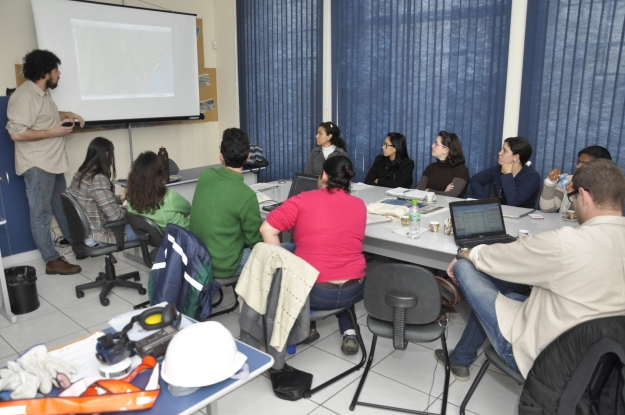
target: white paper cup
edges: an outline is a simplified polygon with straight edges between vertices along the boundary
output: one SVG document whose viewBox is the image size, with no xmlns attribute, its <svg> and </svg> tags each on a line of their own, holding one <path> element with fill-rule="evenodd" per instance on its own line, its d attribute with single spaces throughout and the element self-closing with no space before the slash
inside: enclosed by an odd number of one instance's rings
<svg viewBox="0 0 625 415">
<path fill-rule="evenodd" d="M 429 222 L 429 228 L 430 232 L 436 232 L 439 230 L 440 224 L 438 221 L 433 221 Z"/>
<path fill-rule="evenodd" d="M 425 200 L 428 203 L 432 203 L 436 201 L 436 194 L 432 193 L 426 193 Z"/>
<path fill-rule="evenodd" d="M 401 221 L 402 225 L 403 226 L 407 227 L 409 224 L 409 216 L 407 215 L 405 215 L 401 217 Z"/>
</svg>

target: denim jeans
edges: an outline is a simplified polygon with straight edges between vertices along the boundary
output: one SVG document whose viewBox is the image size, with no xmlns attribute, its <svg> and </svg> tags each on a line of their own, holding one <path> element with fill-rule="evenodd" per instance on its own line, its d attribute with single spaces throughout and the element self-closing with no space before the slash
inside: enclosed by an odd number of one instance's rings
<svg viewBox="0 0 625 415">
<path fill-rule="evenodd" d="M 131 224 L 126 224 L 124 229 L 126 234 L 126 241 L 133 241 L 138 240 L 138 237 L 130 225 Z M 109 244 L 95 241 L 95 240 L 91 237 L 84 241 L 84 244 L 90 247 L 102 247 L 107 246 L 113 244 Z"/>
<path fill-rule="evenodd" d="M 518 370 L 513 354 L 511 345 L 503 336 L 499 328 L 495 307 L 495 301 L 499 292 L 512 299 L 523 302 L 528 296 L 514 292 L 522 289 L 526 286 L 496 279 L 477 270 L 470 261 L 462 259 L 457 262 L 454 267 L 454 274 L 472 310 L 471 314 L 461 338 L 450 356 L 451 363 L 468 367 L 477 357 L 477 351 L 488 337 L 492 346 L 500 357 L 513 369 Z"/>
<path fill-rule="evenodd" d="M 30 213 L 31 231 L 36 245 L 46 263 L 61 257 L 55 249 L 51 234 L 51 222 L 54 215 L 63 236 L 72 244 L 72 240 L 67 221 L 62 204 L 61 194 L 65 192 L 67 187 L 64 174 L 55 174 L 47 172 L 37 167 L 32 167 L 23 173 Z"/>
<path fill-rule="evenodd" d="M 242 252 L 242 257 L 239 265 L 237 269 L 231 276 L 231 277 L 240 276 L 247 261 L 251 253 L 251 248 L 247 247 L 245 247 Z"/>
<path fill-rule="evenodd" d="M 281 242 L 281 247 L 287 250 L 292 253 L 294 253 L 296 246 L 294 242 L 283 242 L 282 244 Z"/>
<path fill-rule="evenodd" d="M 365 278 L 360 282 L 354 283 L 344 288 L 342 284 L 337 284 L 335 288 L 325 287 L 315 283 L 310 293 L 310 310 L 329 310 L 351 306 L 362 300 L 365 283 Z M 348 312 L 344 311 L 336 315 L 338 319 L 340 331 L 342 335 L 346 330 L 354 328 Z"/>
</svg>

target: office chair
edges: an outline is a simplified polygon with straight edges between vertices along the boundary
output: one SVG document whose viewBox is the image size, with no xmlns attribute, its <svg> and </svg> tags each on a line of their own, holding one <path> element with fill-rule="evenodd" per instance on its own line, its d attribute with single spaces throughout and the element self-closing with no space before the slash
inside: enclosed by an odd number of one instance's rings
<svg viewBox="0 0 625 415">
<path fill-rule="evenodd" d="M 450 368 L 445 336 L 446 326 L 439 324 L 438 320 L 442 314 L 441 295 L 439 286 L 434 276 L 430 271 L 414 265 L 393 263 L 381 265 L 368 274 L 364 292 L 364 305 L 368 313 L 367 327 L 374 334 L 366 367 L 350 406 L 351 411 L 358 405 L 417 414 L 429 414 L 431 413 L 358 401 L 361 392 L 372 364 L 378 337 L 393 339 L 393 345 L 396 350 L 405 350 L 409 342 L 430 342 L 440 339 L 445 357 L 445 380 L 442 400 L 441 415 L 445 415 L 448 395 Z"/>
<path fill-rule="evenodd" d="M 102 306 L 108 306 L 110 301 L 107 297 L 113 287 L 119 286 L 136 289 L 142 296 L 148 292 L 140 283 L 127 281 L 132 278 L 135 282 L 140 280 L 139 272 L 136 271 L 117 276 L 113 265 L 118 262 L 112 253 L 139 246 L 140 241 L 124 241 L 124 228 L 127 222 L 126 220 L 110 221 L 104 224 L 104 228 L 111 229 L 115 232 L 117 244 L 100 247 L 89 247 L 83 242 L 90 237 L 91 233 L 87 215 L 79 204 L 71 195 L 64 193 L 62 197 L 62 202 L 72 238 L 82 252 L 89 256 L 97 256 L 106 255 L 105 262 L 105 272 L 101 272 L 94 282 L 79 285 L 75 287 L 77 298 L 84 297 L 84 290 L 94 288 L 102 288 L 99 296 Z"/>
<path fill-rule="evenodd" d="M 459 411 L 460 415 L 465 415 L 465 410 L 473 394 L 491 363 L 493 364 L 503 372 L 514 379 L 518 384 L 522 385 L 526 382 L 521 373 L 507 365 L 505 361 L 498 355 L 493 347 L 489 346 L 485 352 L 486 360 L 482 366 L 461 404 Z"/>
<path fill-rule="evenodd" d="M 335 315 L 343 311 L 347 311 L 349 313 L 352 324 L 355 329 L 358 343 L 360 348 L 361 356 L 361 361 L 356 366 L 352 367 L 320 385 L 307 391 L 303 395 L 304 398 L 310 398 L 312 395 L 337 381 L 354 372 L 360 370 L 366 361 L 366 351 L 363 339 L 362 340 L 360 329 L 356 319 L 354 307 L 353 305 L 351 306 L 337 309 L 327 310 L 311 310 L 310 322 L 315 321 L 322 320 Z"/>
<path fill-rule="evenodd" d="M 518 411 L 520 415 L 538 414 L 551 415 L 586 414 L 620 414 L 625 412 L 625 339 L 625 316 L 615 316 L 587 321 L 570 329 L 559 336 L 545 348 L 541 352 L 534 362 L 528 374 L 519 400 Z"/>
<path fill-rule="evenodd" d="M 142 215 L 130 213 L 126 213 L 126 219 L 138 237 L 139 238 L 142 256 L 145 266 L 151 269 L 152 267 L 163 238 L 163 231 L 154 221 Z M 147 301 L 134 306 L 133 308 L 136 309 L 144 308 L 150 305 L 150 301 Z M 153 250 L 149 250 L 151 246 Z"/>
<path fill-rule="evenodd" d="M 208 317 L 210 318 L 229 313 L 237 309 L 239 303 L 238 296 L 235 289 L 237 283 L 239 279 L 239 276 L 223 278 L 213 278 L 220 286 L 218 293 L 219 293 L 219 299 L 211 305 L 214 308 L 221 304 L 224 298 L 224 294 L 223 289 L 226 287 L 232 287 L 235 299 L 235 303 L 229 308 L 212 314 Z"/>
</svg>

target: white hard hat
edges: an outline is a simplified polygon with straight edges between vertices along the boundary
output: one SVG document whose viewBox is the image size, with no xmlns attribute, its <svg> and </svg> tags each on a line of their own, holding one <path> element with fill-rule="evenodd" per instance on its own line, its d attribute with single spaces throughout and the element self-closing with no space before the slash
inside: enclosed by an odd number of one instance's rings
<svg viewBox="0 0 625 415">
<path fill-rule="evenodd" d="M 161 373 L 162 378 L 171 385 L 190 388 L 214 384 L 229 378 L 242 368 L 247 359 L 245 355 L 238 351 L 235 340 L 229 330 L 217 322 L 209 321 L 194 324 L 182 330 L 174 336 L 168 346 L 162 366 Z"/>
</svg>

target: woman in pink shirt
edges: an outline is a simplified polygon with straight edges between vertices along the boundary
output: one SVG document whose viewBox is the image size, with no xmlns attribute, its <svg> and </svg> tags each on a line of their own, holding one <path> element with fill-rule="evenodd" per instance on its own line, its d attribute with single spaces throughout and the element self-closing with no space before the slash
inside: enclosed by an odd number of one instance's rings
<svg viewBox="0 0 625 415">
<path fill-rule="evenodd" d="M 278 234 L 289 229 L 293 229 L 293 237 L 296 247 L 294 253 L 315 267 L 320 273 L 310 293 L 310 308 L 316 310 L 326 310 L 352 306 L 363 298 L 364 280 L 366 263 L 362 253 L 362 247 L 366 224 L 366 206 L 362 200 L 349 194 L 351 180 L 355 174 L 352 163 L 347 156 L 338 155 L 325 160 L 319 182 L 319 189 L 302 193 L 285 201 L 282 205 L 270 213 L 260 229 L 264 242 L 280 246 Z M 341 349 L 344 354 L 352 355 L 358 352 L 358 345 L 355 331 L 348 312 L 343 312 L 337 315 L 340 331 L 343 336 Z M 310 335 L 305 342 L 309 343 L 318 339 L 319 335 L 312 322 Z"/>
</svg>

